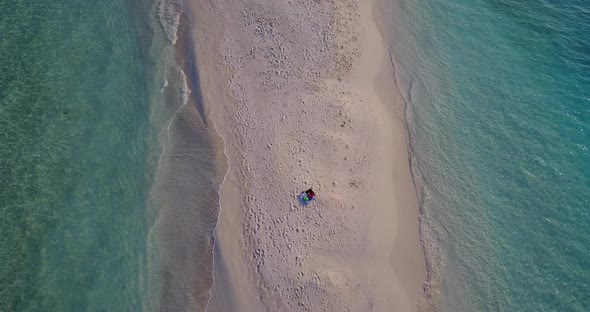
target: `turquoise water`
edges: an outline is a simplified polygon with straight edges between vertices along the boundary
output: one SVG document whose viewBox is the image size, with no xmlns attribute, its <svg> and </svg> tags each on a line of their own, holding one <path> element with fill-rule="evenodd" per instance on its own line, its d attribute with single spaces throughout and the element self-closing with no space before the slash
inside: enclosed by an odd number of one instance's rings
<svg viewBox="0 0 590 312">
<path fill-rule="evenodd" d="M 147 87 L 150 75 L 146 52 L 138 35 L 138 2 L 114 0 L 104 1 L 0 1 L 0 297 L 0 311 L 138 311 L 144 308 L 147 285 L 147 234 L 150 225 L 146 213 L 146 198 L 150 185 L 149 141 L 153 141 L 149 123 L 150 113 Z"/>
<path fill-rule="evenodd" d="M 409 104 L 407 111 L 412 145 L 412 167 L 422 199 L 425 236 L 441 249 L 430 248 L 429 253 L 442 260 L 442 265 L 434 258 L 432 267 L 440 294 L 438 304 L 440 311 L 590 311 L 590 207 L 588 197 L 590 189 L 590 3 L 583 1 L 558 1 L 456 0 L 414 1 L 402 0 L 395 21 L 401 25 L 394 31 L 393 50 Z"/>
<path fill-rule="evenodd" d="M 0 2 L 0 311 L 200 311 L 207 303 L 212 280 L 212 252 L 213 232 L 219 210 L 218 191 L 221 180 L 217 166 L 219 146 L 206 123 L 193 47 L 177 30 L 182 12 L 181 1 L 123 0 L 91 1 L 35 1 Z M 183 45 L 172 45 L 180 37 Z M 188 79 L 182 70 L 189 70 Z"/>
</svg>

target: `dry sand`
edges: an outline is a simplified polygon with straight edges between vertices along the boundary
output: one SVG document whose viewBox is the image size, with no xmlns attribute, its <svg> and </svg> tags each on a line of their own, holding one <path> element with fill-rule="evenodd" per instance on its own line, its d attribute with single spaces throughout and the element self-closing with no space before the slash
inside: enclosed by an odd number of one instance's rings
<svg viewBox="0 0 590 312">
<path fill-rule="evenodd" d="M 387 50 L 372 16 L 372 1 L 331 0 L 192 0 L 187 7 L 194 16 L 193 28 L 204 99 L 211 118 L 225 140 L 230 169 L 221 190 L 221 213 L 216 233 L 215 260 L 215 284 L 207 311 L 415 311 L 422 296 L 425 270 L 418 228 L 418 206 L 409 168 L 402 100 L 395 90 L 394 74 Z M 316 192 L 318 199 L 304 208 L 297 203 L 296 196 L 311 186 Z"/>
</svg>

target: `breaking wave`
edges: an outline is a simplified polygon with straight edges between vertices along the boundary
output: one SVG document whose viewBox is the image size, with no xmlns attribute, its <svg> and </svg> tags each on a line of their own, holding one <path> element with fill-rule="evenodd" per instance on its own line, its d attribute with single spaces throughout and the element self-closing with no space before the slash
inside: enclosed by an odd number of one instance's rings
<svg viewBox="0 0 590 312">
<path fill-rule="evenodd" d="M 158 18 L 159 22 L 163 29 L 165 33 L 167 40 L 173 45 L 175 44 L 178 38 L 177 33 L 180 22 L 180 17 L 182 13 L 183 0 L 161 0 L 158 5 Z"/>
</svg>

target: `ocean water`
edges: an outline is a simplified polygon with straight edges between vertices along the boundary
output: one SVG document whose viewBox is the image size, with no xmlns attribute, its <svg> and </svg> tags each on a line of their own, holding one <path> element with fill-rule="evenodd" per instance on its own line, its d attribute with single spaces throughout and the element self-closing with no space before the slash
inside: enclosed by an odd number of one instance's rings
<svg viewBox="0 0 590 312">
<path fill-rule="evenodd" d="M 167 302 L 205 292 L 196 281 L 204 271 L 203 281 L 208 281 L 211 269 L 209 260 L 211 230 L 207 228 L 216 215 L 215 172 L 207 160 L 213 154 L 207 129 L 193 120 L 196 114 L 184 111 L 188 98 L 187 82 L 175 59 L 174 41 L 181 7 L 178 1 L 16 1 L 0 1 L 0 311 L 138 311 L 163 310 Z M 192 277 L 183 279 L 180 273 L 190 262 L 193 271 L 185 270 Z M 208 200 L 197 200 L 187 195 L 200 193 Z M 186 263 L 173 262 L 182 257 Z"/>
<path fill-rule="evenodd" d="M 149 181 L 147 153 L 147 141 L 150 135 L 146 58 L 136 31 L 136 7 L 124 1 L 0 1 L 0 311 L 107 311 L 142 310 L 146 292 L 146 234 L 149 226 L 145 210 Z"/>
<path fill-rule="evenodd" d="M 411 164 L 422 206 L 422 230 L 429 259 L 428 263 L 433 284 L 431 290 L 439 311 L 590 311 L 590 305 L 590 99 L 590 3 L 579 0 L 560 1 L 456 0 L 414 1 L 400 0 L 391 14 L 395 23 L 391 43 L 399 81 L 408 104 L 407 115 L 411 146 Z"/>
</svg>

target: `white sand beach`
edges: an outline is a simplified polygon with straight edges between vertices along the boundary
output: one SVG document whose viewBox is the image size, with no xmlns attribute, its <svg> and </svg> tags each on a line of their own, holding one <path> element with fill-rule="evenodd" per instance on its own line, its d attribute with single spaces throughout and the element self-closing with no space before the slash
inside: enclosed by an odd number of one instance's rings
<svg viewBox="0 0 590 312">
<path fill-rule="evenodd" d="M 223 1 L 187 0 L 189 12 L 194 15 L 193 29 L 205 105 L 220 134 L 224 137 L 230 169 L 221 189 L 221 210 L 216 233 L 214 285 L 207 311 L 416 311 L 423 294 L 423 284 L 426 278 L 422 247 L 419 240 L 418 205 L 409 167 L 403 102 L 396 90 L 392 64 L 374 19 L 372 1 L 332 0 L 305 1 L 301 0 L 233 0 Z M 317 200 L 306 206 L 300 205 L 295 197 L 310 187 L 317 193 Z"/>
</svg>

